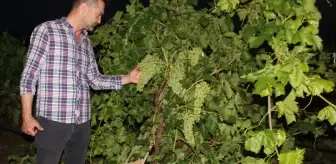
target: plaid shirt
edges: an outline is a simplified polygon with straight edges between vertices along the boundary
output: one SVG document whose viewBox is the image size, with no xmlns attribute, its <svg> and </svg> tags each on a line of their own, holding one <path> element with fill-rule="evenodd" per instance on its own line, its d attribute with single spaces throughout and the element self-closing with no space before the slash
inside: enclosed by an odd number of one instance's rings
<svg viewBox="0 0 336 164">
<path fill-rule="evenodd" d="M 30 40 L 30 45 L 27 54 L 28 58 L 21 76 L 20 87 L 20 95 L 27 94 L 32 94 L 37 96 L 36 105 L 36 116 L 41 116 L 51 120 L 63 123 L 74 123 L 79 124 L 90 120 L 91 116 L 91 111 L 89 89 L 90 85 L 95 90 L 109 89 L 118 90 L 122 88 L 121 80 L 121 76 L 109 76 L 100 74 L 97 65 L 94 53 L 93 48 L 85 30 L 82 31 L 80 44 L 76 44 L 75 39 L 74 31 L 72 27 L 67 21 L 65 17 L 40 24 L 33 30 Z"/>
</svg>

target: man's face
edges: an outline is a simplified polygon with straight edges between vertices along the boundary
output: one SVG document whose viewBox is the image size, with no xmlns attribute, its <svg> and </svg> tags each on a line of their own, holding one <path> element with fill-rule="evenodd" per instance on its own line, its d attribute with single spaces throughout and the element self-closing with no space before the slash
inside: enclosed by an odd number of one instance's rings
<svg viewBox="0 0 336 164">
<path fill-rule="evenodd" d="M 88 4 L 88 9 L 85 15 L 84 16 L 84 24 L 85 22 L 84 28 L 89 31 L 93 31 L 93 30 L 96 25 L 101 23 L 101 18 L 104 13 L 105 5 L 103 1 L 101 0 L 96 0 L 98 1 L 97 4 Z"/>
</svg>

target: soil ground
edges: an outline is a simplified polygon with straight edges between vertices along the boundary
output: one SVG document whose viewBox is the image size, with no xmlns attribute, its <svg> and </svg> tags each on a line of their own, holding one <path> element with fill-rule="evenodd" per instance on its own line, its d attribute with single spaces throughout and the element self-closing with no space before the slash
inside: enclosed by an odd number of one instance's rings
<svg viewBox="0 0 336 164">
<path fill-rule="evenodd" d="M 9 164 L 8 160 L 8 156 L 20 153 L 25 147 L 29 147 L 31 144 L 33 140 L 33 138 L 28 136 L 21 133 L 19 133 L 19 129 L 18 125 L 14 125 L 9 121 L 11 120 L 4 120 L 2 126 L 2 127 L 6 127 L 6 129 L 0 129 L 0 164 Z"/>
<path fill-rule="evenodd" d="M 23 134 L 19 132 L 19 127 L 11 124 L 12 123 L 8 120 L 3 122 L 3 126 L 5 127 L 9 127 L 14 130 L 3 130 L 3 132 L 0 128 L 0 164 L 9 164 L 8 160 L 8 156 L 13 155 L 21 154 L 25 154 L 29 153 L 27 151 L 32 144 L 31 143 L 33 142 L 33 138 Z M 320 150 L 315 150 L 311 148 L 309 148 L 310 146 L 308 145 L 301 148 L 306 148 L 304 164 L 335 164 L 336 162 L 335 150 L 331 152 L 330 151 Z"/>
</svg>

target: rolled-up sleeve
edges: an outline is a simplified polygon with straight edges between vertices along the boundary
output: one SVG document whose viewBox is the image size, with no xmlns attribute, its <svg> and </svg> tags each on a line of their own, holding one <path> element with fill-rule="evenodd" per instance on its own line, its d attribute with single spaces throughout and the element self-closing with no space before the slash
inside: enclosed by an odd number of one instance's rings
<svg viewBox="0 0 336 164">
<path fill-rule="evenodd" d="M 45 62 L 46 54 L 48 50 L 48 35 L 47 28 L 42 24 L 38 26 L 33 30 L 33 31 L 30 38 L 30 44 L 27 53 L 27 60 L 24 66 L 24 69 L 21 75 L 20 84 L 20 95 L 29 94 L 35 94 L 39 71 L 44 62 Z"/>
<path fill-rule="evenodd" d="M 109 90 L 107 89 L 115 90 L 119 90 L 122 88 L 122 84 L 121 75 L 104 75 L 99 72 L 98 68 L 97 63 L 94 57 L 91 57 L 89 66 L 89 70 L 87 75 L 88 81 L 89 79 L 89 84 L 93 89 L 98 90 Z M 93 56 L 92 54 L 91 56 Z"/>
</svg>

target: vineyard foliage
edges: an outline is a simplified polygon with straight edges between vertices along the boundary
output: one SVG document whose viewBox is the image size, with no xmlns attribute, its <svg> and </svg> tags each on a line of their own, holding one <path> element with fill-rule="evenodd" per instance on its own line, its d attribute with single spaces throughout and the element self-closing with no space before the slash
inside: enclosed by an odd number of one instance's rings
<svg viewBox="0 0 336 164">
<path fill-rule="evenodd" d="M 26 50 L 25 46 L 23 41 L 16 38 L 12 36 L 8 33 L 4 32 L 0 37 L 0 70 L 1 74 L 0 83 L 0 118 L 6 117 L 13 120 L 13 123 L 17 124 L 19 123 L 20 115 L 21 107 L 20 109 L 19 85 L 21 71 L 22 71 L 25 59 L 25 55 L 24 54 Z"/>
<path fill-rule="evenodd" d="M 334 91 L 335 74 L 333 71 L 330 57 L 320 53 L 323 51 L 322 40 L 318 34 L 321 15 L 315 6 L 315 0 L 219 0 L 207 8 L 199 8 L 197 0 L 151 0 L 146 8 L 138 0 L 130 0 L 125 12 L 118 11 L 111 21 L 99 27 L 90 37 L 99 54 L 97 59 L 102 73 L 109 75 L 125 74 L 137 64 L 143 72 L 138 85 L 125 85 L 120 91 L 92 91 L 91 100 L 92 106 L 91 139 L 87 156 L 89 163 L 127 163 L 144 157 L 148 163 L 224 163 L 261 164 L 278 162 L 282 164 L 302 164 L 306 150 L 295 145 L 295 134 L 305 134 L 312 133 L 315 138 L 323 135 L 325 127 L 336 124 L 336 106 L 322 95 Z M 0 63 L 2 76 L 1 83 L 1 110 L 18 108 L 16 103 L 5 103 L 19 100 L 2 99 L 3 96 L 15 99 L 20 98 L 16 93 L 19 79 L 17 75 L 21 73 L 24 59 L 21 55 L 25 50 L 20 42 L 5 33 L 0 41 L 1 58 Z M 310 100 L 315 96 L 326 104 L 308 114 L 306 110 L 310 104 L 302 104 L 300 100 Z"/>
<path fill-rule="evenodd" d="M 143 7 L 137 0 L 132 0 L 124 12 L 117 12 L 110 22 L 98 28 L 91 37 L 100 54 L 99 64 L 105 74 L 125 74 L 138 63 L 143 72 L 139 85 L 126 86 L 120 91 L 100 92 L 92 95 L 93 114 L 92 119 L 92 135 L 88 156 L 90 160 L 101 158 L 102 161 L 113 163 L 122 163 L 135 160 L 148 155 L 147 162 L 172 163 L 269 163 L 273 160 L 277 160 L 282 164 L 302 163 L 305 150 L 295 147 L 290 133 L 283 127 L 280 119 L 285 118 L 285 124 L 292 125 L 301 117 L 301 109 L 296 99 L 317 96 L 329 103 L 316 114 L 306 118 L 311 122 L 327 120 L 332 124 L 336 124 L 335 113 L 335 106 L 321 95 L 333 91 L 334 83 L 321 77 L 321 74 L 310 72 L 311 68 L 310 63 L 316 54 L 322 50 L 322 40 L 318 35 L 319 20 L 321 16 L 315 5 L 315 0 L 220 0 L 210 9 L 196 9 L 197 0 L 152 0 L 148 7 Z"/>
</svg>

